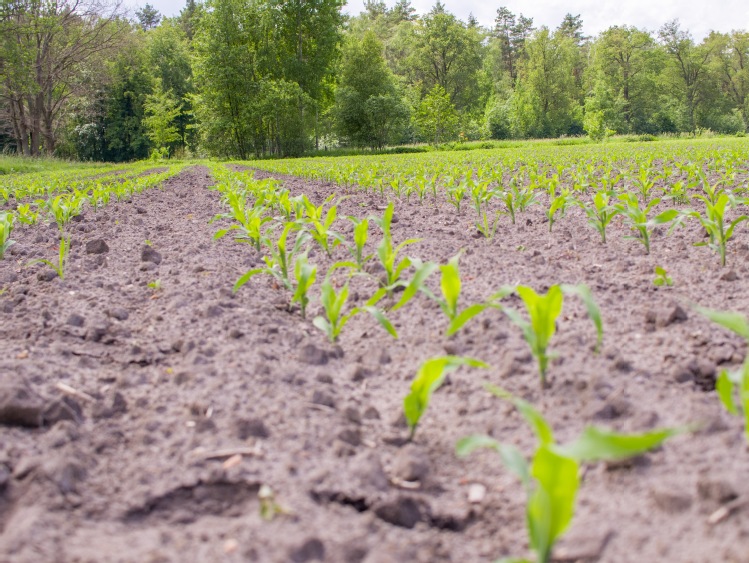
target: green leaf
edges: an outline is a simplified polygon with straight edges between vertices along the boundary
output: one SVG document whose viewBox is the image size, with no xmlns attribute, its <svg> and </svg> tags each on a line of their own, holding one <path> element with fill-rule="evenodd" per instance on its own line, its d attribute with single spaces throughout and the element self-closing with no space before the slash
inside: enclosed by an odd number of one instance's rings
<svg viewBox="0 0 749 563">
<path fill-rule="evenodd" d="M 396 330 L 381 310 L 375 307 L 364 305 L 361 309 L 371 314 L 377 321 L 393 338 L 398 339 L 398 335 Z"/>
<path fill-rule="evenodd" d="M 611 431 L 594 427 L 586 427 L 582 434 L 575 441 L 563 446 L 557 446 L 554 450 L 561 454 L 581 462 L 588 461 L 611 460 L 617 460 L 639 455 L 656 447 L 679 431 L 672 429 L 661 429 L 640 434 L 621 434 Z"/>
<path fill-rule="evenodd" d="M 260 268 L 256 269 L 251 269 L 238 279 L 233 288 L 233 292 L 235 293 L 244 285 L 254 276 L 265 271 L 265 269 Z"/>
<path fill-rule="evenodd" d="M 538 553 L 539 561 L 547 561 L 556 540 L 567 528 L 573 517 L 575 497 L 579 486 L 579 466 L 575 460 L 557 454 L 547 445 L 543 445 L 536 451 L 530 473 L 539 485 L 528 500 L 527 511 L 531 547 Z"/>
<path fill-rule="evenodd" d="M 712 321 L 734 332 L 749 341 L 749 322 L 746 317 L 739 313 L 716 310 L 695 306 L 695 310 Z"/>
<path fill-rule="evenodd" d="M 470 320 L 492 305 L 485 303 L 479 303 L 466 308 L 453 318 L 446 332 L 446 336 L 451 336 L 457 332 Z"/>
<path fill-rule="evenodd" d="M 530 475 L 528 463 L 518 449 L 512 445 L 502 444 L 490 437 L 481 435 L 472 435 L 459 440 L 456 446 L 456 454 L 460 457 L 465 457 L 477 449 L 482 448 L 492 449 L 498 452 L 505 466 L 527 486 L 530 481 Z"/>
<path fill-rule="evenodd" d="M 440 387 L 447 372 L 463 365 L 474 367 L 488 368 L 487 364 L 478 360 L 466 357 L 448 356 L 431 358 L 423 363 L 411 385 L 411 392 L 404 398 L 404 413 L 410 428 L 413 433 L 428 405 L 433 392 Z"/>
<path fill-rule="evenodd" d="M 429 262 L 419 265 L 420 264 L 413 259 L 412 261 L 416 267 L 416 272 L 406 287 L 399 301 L 392 307 L 391 311 L 396 311 L 413 298 L 418 291 L 422 289 L 426 280 L 438 267 L 435 263 Z"/>
<path fill-rule="evenodd" d="M 716 381 L 716 390 L 723 405 L 730 414 L 738 416 L 739 414 L 733 395 L 734 383 L 727 370 L 722 370 Z"/>
<path fill-rule="evenodd" d="M 541 414 L 529 403 L 512 395 L 503 389 L 487 383 L 486 389 L 493 394 L 498 397 L 512 402 L 530 426 L 542 444 L 552 444 L 554 440 L 552 430 Z"/>
<path fill-rule="evenodd" d="M 588 315 L 594 323 L 597 333 L 597 341 L 596 350 L 599 351 L 603 338 L 603 324 L 600 310 L 592 295 L 588 286 L 581 284 L 579 285 L 563 285 L 562 290 L 566 293 L 578 296 L 582 300 Z"/>
</svg>

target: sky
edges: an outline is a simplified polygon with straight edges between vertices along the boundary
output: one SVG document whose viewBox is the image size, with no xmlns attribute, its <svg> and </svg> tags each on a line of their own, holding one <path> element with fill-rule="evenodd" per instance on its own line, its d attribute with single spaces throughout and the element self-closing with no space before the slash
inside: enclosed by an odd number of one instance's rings
<svg viewBox="0 0 749 563">
<path fill-rule="evenodd" d="M 447 10 L 465 20 L 471 12 L 483 26 L 492 26 L 497 8 L 504 5 L 514 13 L 532 17 L 536 27 L 543 25 L 553 28 L 559 24 L 566 13 L 581 14 L 586 35 L 594 35 L 613 25 L 632 25 L 654 31 L 666 22 L 676 18 L 680 20 L 683 29 L 688 29 L 698 41 L 712 30 L 728 32 L 734 29 L 749 30 L 749 0 L 714 0 L 705 2 L 700 0 L 501 0 L 496 4 L 473 0 L 443 0 Z M 134 9 L 148 2 L 166 16 L 177 15 L 185 4 L 185 0 L 126 0 L 127 4 Z M 411 0 L 418 14 L 429 12 L 435 0 Z M 345 10 L 354 16 L 363 10 L 363 0 L 350 0 Z M 385 0 L 388 6 L 392 6 L 396 0 Z"/>
</svg>

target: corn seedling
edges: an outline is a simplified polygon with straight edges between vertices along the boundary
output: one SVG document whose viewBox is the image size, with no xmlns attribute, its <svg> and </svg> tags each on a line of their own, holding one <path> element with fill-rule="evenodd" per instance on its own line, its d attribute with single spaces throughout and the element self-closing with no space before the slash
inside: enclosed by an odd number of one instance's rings
<svg viewBox="0 0 749 563">
<path fill-rule="evenodd" d="M 556 215 L 558 211 L 562 217 L 564 216 L 566 207 L 569 202 L 570 195 L 569 190 L 563 190 L 559 195 L 553 196 L 550 202 L 550 206 L 546 213 L 549 223 L 549 232 L 551 233 L 556 220 Z"/>
<path fill-rule="evenodd" d="M 463 180 L 448 188 L 447 192 L 448 198 L 449 203 L 455 207 L 458 215 L 460 215 L 461 208 L 461 204 L 466 195 L 467 187 L 466 182 L 467 181 Z"/>
<path fill-rule="evenodd" d="M 556 330 L 556 321 L 562 311 L 564 294 L 576 295 L 581 298 L 591 319 L 597 329 L 597 340 L 596 349 L 600 348 L 603 335 L 603 327 L 599 308 L 593 299 L 589 289 L 583 285 L 552 285 L 545 295 L 539 295 L 531 287 L 521 285 L 514 288 L 524 303 L 529 319 L 525 319 L 515 310 L 505 307 L 504 311 L 513 323 L 520 327 L 533 355 L 537 359 L 541 381 L 542 388 L 547 386 L 546 374 L 551 356 L 548 350 L 549 343 Z M 511 288 L 505 288 L 500 296 L 508 295 L 512 292 Z"/>
<path fill-rule="evenodd" d="M 745 434 L 747 442 L 749 442 L 749 356 L 747 356 L 742 367 L 735 371 L 722 370 L 716 381 L 716 390 L 722 404 L 729 413 L 736 416 L 740 414 L 739 406 L 743 412 L 745 423 Z M 712 321 L 732 331 L 745 339 L 749 345 L 749 320 L 740 313 L 719 311 L 700 307 L 696 307 L 697 311 Z M 739 405 L 734 401 L 734 391 L 738 389 Z"/>
<path fill-rule="evenodd" d="M 412 440 L 418 425 L 429 404 L 432 395 L 442 384 L 448 372 L 462 366 L 481 368 L 489 368 L 486 363 L 472 358 L 453 356 L 443 356 L 430 359 L 424 362 L 420 367 L 415 378 L 411 384 L 410 393 L 405 397 L 403 402 L 404 414 L 410 430 L 409 440 Z"/>
<path fill-rule="evenodd" d="M 504 444 L 488 436 L 476 435 L 467 437 L 459 441 L 456 447 L 457 456 L 464 457 L 479 448 L 492 449 L 498 453 L 502 462 L 521 482 L 526 492 L 526 520 L 530 547 L 535 553 L 536 563 L 547 563 L 551 561 L 554 544 L 566 531 L 574 516 L 576 495 L 580 485 L 581 464 L 591 462 L 620 460 L 639 455 L 660 446 L 664 441 L 678 432 L 672 429 L 661 429 L 639 434 L 621 434 L 595 427 L 586 427 L 578 438 L 564 445 L 555 443 L 552 428 L 540 413 L 529 403 L 513 396 L 501 389 L 487 385 L 488 390 L 495 395 L 512 403 L 534 432 L 538 442 L 530 463 L 515 446 Z M 516 558 L 515 562 L 528 561 Z"/>
<path fill-rule="evenodd" d="M 306 254 L 303 254 L 296 259 L 294 266 L 294 272 L 296 283 L 296 288 L 291 301 L 292 304 L 296 302 L 300 304 L 300 310 L 302 318 L 306 318 L 306 309 L 309 302 L 308 293 L 315 281 L 317 270 L 316 266 L 310 265 Z"/>
<path fill-rule="evenodd" d="M 487 214 L 486 210 L 482 210 L 480 217 L 482 221 L 475 223 L 475 226 L 479 232 L 488 240 L 492 240 L 495 235 L 499 225 L 502 213 L 497 211 L 493 220 L 490 220 Z"/>
<path fill-rule="evenodd" d="M 70 237 L 62 236 L 60 240 L 58 255 L 58 260 L 56 264 L 49 260 L 43 259 L 35 259 L 30 261 L 27 265 L 32 265 L 40 263 L 44 264 L 52 268 L 61 280 L 64 279 L 64 273 L 70 247 Z"/>
<path fill-rule="evenodd" d="M 601 236 L 602 243 L 606 244 L 606 230 L 613 218 L 621 212 L 618 208 L 610 203 L 610 194 L 605 191 L 599 191 L 594 194 L 591 202 L 588 205 L 578 201 L 575 202 L 584 210 L 588 218 L 588 223 L 596 229 Z"/>
<path fill-rule="evenodd" d="M 397 332 L 383 312 L 375 306 L 380 297 L 377 293 L 363 307 L 356 307 L 345 313 L 346 306 L 349 294 L 349 283 L 345 283 L 338 293 L 335 290 L 328 276 L 321 286 L 321 303 L 326 316 L 317 316 L 313 321 L 313 325 L 324 332 L 328 337 L 331 343 L 336 342 L 345 325 L 356 315 L 362 312 L 369 312 L 385 330 L 394 338 L 398 338 Z"/>
<path fill-rule="evenodd" d="M 449 325 L 446 331 L 446 336 L 451 336 L 460 330 L 465 324 L 488 308 L 492 307 L 500 308 L 496 301 L 510 293 L 513 289 L 508 289 L 493 296 L 488 301 L 471 305 L 461 310 L 458 304 L 462 288 L 459 270 L 459 264 L 460 252 L 445 264 L 439 266 L 441 273 L 441 279 L 440 283 L 441 297 L 436 296 L 426 288 L 422 288 L 423 292 L 437 302 L 449 321 Z"/>
<path fill-rule="evenodd" d="M 411 260 L 409 257 L 399 258 L 400 252 L 407 246 L 420 241 L 422 239 L 409 239 L 394 247 L 391 234 L 391 225 L 394 208 L 392 201 L 388 206 L 383 215 L 382 219 L 375 218 L 375 222 L 379 225 L 383 233 L 383 238 L 377 249 L 377 254 L 385 271 L 385 281 L 384 285 L 389 294 L 398 285 L 402 274 L 407 268 L 411 266 Z"/>
<path fill-rule="evenodd" d="M 657 287 L 667 286 L 670 287 L 673 285 L 673 281 L 664 268 L 660 266 L 655 266 L 655 278 L 652 283 Z"/>
<path fill-rule="evenodd" d="M 26 225 L 31 225 L 36 224 L 38 220 L 39 212 L 32 209 L 30 204 L 19 204 L 16 209 L 16 217 L 19 223 Z"/>
<path fill-rule="evenodd" d="M 305 203 L 309 220 L 310 227 L 310 235 L 326 253 L 330 257 L 334 248 L 343 242 L 341 235 L 333 231 L 331 228 L 337 217 L 337 206 L 331 206 L 323 217 L 322 212 L 323 205 L 317 208 L 305 198 Z M 325 201 L 327 202 L 332 198 L 329 198 Z"/>
<path fill-rule="evenodd" d="M 287 222 L 279 237 L 274 244 L 269 236 L 263 237 L 264 244 L 268 247 L 271 255 L 262 257 L 267 267 L 251 269 L 238 279 L 232 291 L 236 292 L 254 276 L 258 274 L 267 274 L 272 276 L 288 290 L 293 291 L 293 286 L 289 271 L 294 267 L 294 258 L 301 250 L 308 239 L 307 233 L 299 231 L 292 246 L 288 249 L 288 238 L 290 233 L 299 226 L 294 222 Z"/>
<path fill-rule="evenodd" d="M 616 206 L 619 212 L 626 217 L 630 224 L 630 228 L 637 233 L 632 237 L 626 237 L 640 242 L 645 248 L 646 254 L 650 253 L 650 245 L 651 235 L 654 225 L 666 223 L 671 221 L 677 216 L 678 212 L 673 209 L 665 211 L 657 216 L 652 220 L 648 220 L 648 216 L 652 209 L 661 202 L 660 198 L 653 199 L 644 206 L 641 205 L 637 197 L 634 194 L 626 193 L 619 196 L 621 203 Z"/>
<path fill-rule="evenodd" d="M 0 212 L 0 260 L 3 260 L 5 252 L 16 242 L 10 239 L 14 226 L 15 217 L 12 213 L 4 212 Z"/>
<path fill-rule="evenodd" d="M 349 217 L 354 226 L 353 232 L 354 248 L 349 250 L 354 260 L 355 270 L 362 272 L 365 265 L 373 256 L 373 254 L 365 255 L 363 251 L 368 240 L 369 224 L 369 219 L 359 219 L 355 217 Z"/>
<path fill-rule="evenodd" d="M 264 215 L 266 210 L 263 206 L 246 207 L 243 196 L 241 199 L 235 198 L 230 199 L 230 204 L 232 208 L 232 213 L 228 214 L 221 214 L 214 217 L 211 222 L 221 218 L 232 218 L 239 224 L 233 224 L 229 228 L 220 230 L 214 234 L 214 240 L 220 239 L 231 232 L 237 231 L 236 241 L 251 244 L 260 252 L 263 234 L 262 230 L 265 224 L 271 221 L 271 218 Z"/>
<path fill-rule="evenodd" d="M 147 286 L 156 292 L 160 291 L 162 288 L 161 279 L 157 279 L 152 282 L 148 282 Z"/>
<path fill-rule="evenodd" d="M 722 267 L 726 265 L 726 246 L 728 241 L 732 238 L 735 229 L 742 221 L 749 221 L 749 216 L 745 215 L 741 215 L 732 221 L 728 221 L 725 217 L 725 213 L 731 198 L 725 193 L 721 193 L 716 199 L 714 203 L 706 196 L 698 195 L 694 197 L 703 201 L 705 205 L 704 215 L 692 210 L 684 213 L 687 215 L 693 217 L 699 220 L 709 236 L 709 242 L 700 242 L 695 244 L 695 246 L 708 246 L 719 254 Z"/>
</svg>

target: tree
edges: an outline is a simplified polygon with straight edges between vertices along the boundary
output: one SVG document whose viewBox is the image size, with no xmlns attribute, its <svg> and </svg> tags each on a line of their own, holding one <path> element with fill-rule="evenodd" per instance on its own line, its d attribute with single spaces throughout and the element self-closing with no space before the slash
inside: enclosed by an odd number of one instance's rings
<svg viewBox="0 0 749 563">
<path fill-rule="evenodd" d="M 431 91 L 435 86 L 440 86 L 449 96 L 452 103 L 460 109 L 472 108 L 478 100 L 478 72 L 481 67 L 481 39 L 475 30 L 469 29 L 453 15 L 444 11 L 444 7 L 437 3 L 432 11 L 420 20 L 415 31 L 413 54 L 410 59 L 414 82 L 420 83 L 423 92 Z"/>
<path fill-rule="evenodd" d="M 60 120 L 69 101 L 81 89 L 84 66 L 96 55 L 114 49 L 126 29 L 116 21 L 120 14 L 119 5 L 106 6 L 95 0 L 0 0 L 0 94 L 7 105 L 6 119 L 9 123 L 17 146 L 23 154 L 35 156 L 43 152 L 51 155 L 55 151 Z"/>
<path fill-rule="evenodd" d="M 621 133 L 638 132 L 654 132 L 651 117 L 658 112 L 659 86 L 657 82 L 658 69 L 664 62 L 653 37 L 647 32 L 634 27 L 614 26 L 603 31 L 592 45 L 591 58 L 591 74 L 595 89 L 600 85 L 606 92 L 599 92 L 599 109 L 606 111 L 615 110 L 622 118 L 615 128 Z M 604 98 L 610 100 L 611 105 L 602 106 Z M 608 123 L 614 124 L 613 116 L 608 116 Z"/>
<path fill-rule="evenodd" d="M 708 75 L 708 65 L 712 51 L 707 44 L 696 45 L 688 31 L 681 30 L 678 20 L 674 20 L 664 25 L 659 31 L 659 37 L 671 61 L 669 69 L 671 82 L 678 93 L 686 114 L 686 127 L 689 131 L 694 132 L 697 124 L 695 119 L 697 107 L 703 99 L 705 85 Z"/>
<path fill-rule="evenodd" d="M 148 31 L 158 26 L 161 19 L 161 13 L 148 3 L 146 3 L 144 7 L 135 12 L 138 22 L 143 31 Z"/>
<path fill-rule="evenodd" d="M 457 138 L 458 130 L 459 116 L 447 93 L 441 85 L 435 85 L 422 101 L 415 117 L 416 124 L 424 139 L 435 145 Z"/>
<path fill-rule="evenodd" d="M 524 55 L 524 48 L 525 42 L 533 30 L 533 22 L 532 18 L 526 18 L 522 14 L 518 17 L 505 7 L 500 7 L 497 11 L 497 15 L 495 19 L 494 36 L 499 40 L 501 56 L 504 66 L 513 81 L 517 78 L 517 66 L 518 62 Z"/>
<path fill-rule="evenodd" d="M 581 132 L 581 116 L 580 93 L 577 91 L 573 72 L 576 52 L 574 42 L 558 33 L 551 34 L 547 27 L 543 27 L 526 43 L 527 59 L 520 66 L 516 89 L 513 95 L 513 109 L 516 133 L 520 136 L 545 137 L 554 137 L 564 134 L 576 134 Z"/>
<path fill-rule="evenodd" d="M 146 116 L 143 121 L 149 138 L 154 148 L 161 154 L 169 155 L 171 151 L 171 146 L 182 139 L 177 124 L 177 120 L 182 113 L 181 102 L 170 90 L 164 90 L 160 80 L 157 80 L 153 93 L 146 97 L 144 107 Z"/>
<path fill-rule="evenodd" d="M 372 32 L 368 32 L 361 41 L 352 39 L 346 43 L 343 54 L 339 85 L 336 91 L 336 103 L 334 110 L 337 131 L 340 136 L 355 145 L 379 148 L 392 141 L 405 126 L 408 120 L 408 110 L 397 90 L 395 78 L 388 68 L 382 55 L 382 45 Z"/>
<path fill-rule="evenodd" d="M 579 48 L 587 38 L 582 34 L 583 22 L 580 14 L 576 15 L 572 15 L 571 13 L 567 13 L 564 17 L 562 22 L 557 29 L 557 33 L 572 40 Z"/>
<path fill-rule="evenodd" d="M 711 52 L 715 54 L 712 63 L 712 70 L 714 78 L 724 94 L 730 100 L 732 108 L 741 116 L 744 131 L 749 131 L 749 32 L 743 31 L 734 31 L 730 34 L 721 34 L 712 32 L 707 41 L 712 45 Z"/>
<path fill-rule="evenodd" d="M 164 20 L 161 25 L 147 34 L 147 55 L 155 81 L 163 87 L 164 91 L 170 92 L 180 103 L 181 111 L 174 121 L 179 133 L 179 145 L 185 147 L 189 144 L 195 144 L 196 140 L 193 127 L 194 121 L 192 114 L 191 96 L 194 92 L 189 46 L 183 31 L 174 20 Z"/>
</svg>

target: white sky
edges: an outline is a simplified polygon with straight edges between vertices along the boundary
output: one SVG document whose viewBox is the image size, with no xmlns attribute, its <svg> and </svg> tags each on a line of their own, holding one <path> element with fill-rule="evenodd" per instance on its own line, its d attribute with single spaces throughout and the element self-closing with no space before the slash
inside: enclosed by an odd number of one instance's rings
<svg viewBox="0 0 749 563">
<path fill-rule="evenodd" d="M 584 34 L 594 35 L 612 25 L 633 25 L 655 31 L 664 23 L 675 18 L 679 19 L 683 28 L 687 29 L 699 40 L 708 34 L 710 30 L 726 32 L 736 29 L 749 30 L 749 0 L 543 0 L 500 0 L 496 3 L 489 3 L 476 0 L 442 0 L 448 10 L 465 21 L 471 11 L 483 26 L 492 25 L 498 7 L 504 5 L 514 13 L 532 17 L 536 26 L 546 25 L 552 28 L 557 26 L 566 13 L 581 14 L 584 24 Z M 133 8 L 144 5 L 148 1 L 165 16 L 177 15 L 185 4 L 185 0 L 125 0 Z M 410 0 L 419 14 L 427 12 L 434 5 L 434 0 Z M 349 0 L 346 11 L 355 15 L 363 10 L 363 0 Z M 396 0 L 386 0 L 387 6 L 392 6 Z"/>
</svg>

